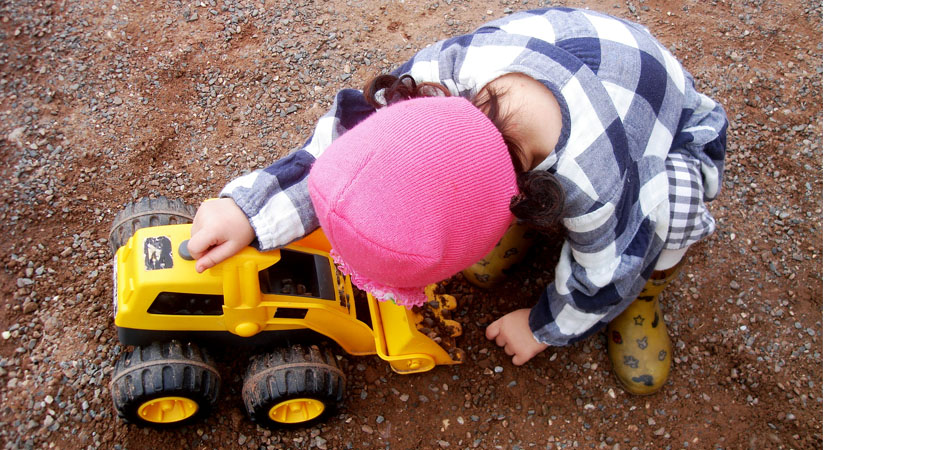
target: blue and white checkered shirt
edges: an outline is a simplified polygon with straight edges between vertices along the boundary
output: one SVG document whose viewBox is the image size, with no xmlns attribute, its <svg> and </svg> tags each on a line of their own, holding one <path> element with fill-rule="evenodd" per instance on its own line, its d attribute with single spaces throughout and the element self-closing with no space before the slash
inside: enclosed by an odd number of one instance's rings
<svg viewBox="0 0 940 450">
<path fill-rule="evenodd" d="M 553 173 L 567 192 L 563 223 L 568 231 L 554 279 L 530 313 L 530 326 L 537 340 L 550 345 L 567 345 L 595 333 L 623 311 L 641 291 L 663 247 L 670 216 L 665 157 L 669 152 L 681 152 L 700 161 L 705 199 L 712 200 L 720 189 L 725 149 L 727 120 L 721 105 L 694 90 L 692 78 L 646 28 L 634 23 L 588 10 L 552 8 L 517 13 L 488 23 L 470 34 L 441 41 L 422 50 L 392 74 L 409 74 L 419 82 L 438 82 L 453 94 L 471 99 L 488 83 L 503 74 L 519 72 L 541 81 L 554 94 L 562 110 L 562 132 L 555 151 L 535 169 Z M 250 218 L 261 249 L 277 248 L 304 236 L 319 226 L 308 194 L 306 177 L 312 164 L 334 139 L 375 111 L 365 102 L 361 90 L 340 90 L 330 111 L 322 117 L 303 147 L 266 168 L 234 180 L 224 188 L 222 195 L 232 197 Z"/>
</svg>

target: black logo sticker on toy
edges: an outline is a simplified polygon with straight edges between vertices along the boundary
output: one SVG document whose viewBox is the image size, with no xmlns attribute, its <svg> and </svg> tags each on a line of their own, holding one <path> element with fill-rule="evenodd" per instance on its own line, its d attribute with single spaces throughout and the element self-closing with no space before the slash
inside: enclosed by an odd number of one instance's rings
<svg viewBox="0 0 940 450">
<path fill-rule="evenodd" d="M 172 249 L 170 239 L 166 236 L 157 236 L 159 237 L 146 238 L 144 246 L 144 257 L 146 270 L 156 270 L 173 268 Z"/>
</svg>

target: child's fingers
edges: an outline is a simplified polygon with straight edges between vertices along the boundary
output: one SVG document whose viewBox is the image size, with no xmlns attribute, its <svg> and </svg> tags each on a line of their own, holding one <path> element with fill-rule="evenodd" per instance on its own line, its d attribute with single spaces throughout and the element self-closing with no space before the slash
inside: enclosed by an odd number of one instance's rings
<svg viewBox="0 0 940 450">
<path fill-rule="evenodd" d="M 209 232 L 192 231 L 187 246 L 190 253 L 191 254 L 198 259 L 202 257 L 203 255 L 209 248 L 218 243 L 215 238 L 211 237 Z"/>
<path fill-rule="evenodd" d="M 487 339 L 492 340 L 500 335 L 500 325 L 501 319 L 500 319 L 493 322 L 486 328 L 485 333 Z"/>
<path fill-rule="evenodd" d="M 524 356 L 521 354 L 515 354 L 512 359 L 512 363 L 517 366 L 521 366 L 525 364 L 530 358 L 531 360 L 531 356 Z"/>
<path fill-rule="evenodd" d="M 495 321 L 488 326 L 485 332 L 487 339 L 492 340 L 500 347 L 504 347 L 504 350 L 507 351 L 507 354 L 512 355 L 509 351 L 508 347 L 506 346 L 507 342 L 507 338 L 506 334 L 502 332 L 502 319 L 498 319 L 500 320 Z"/>
<path fill-rule="evenodd" d="M 196 271 L 200 273 L 207 269 L 212 267 L 238 252 L 242 248 L 238 244 L 231 241 L 226 241 L 210 250 L 198 259 L 196 263 Z"/>
<path fill-rule="evenodd" d="M 511 345 L 506 345 L 502 348 L 504 348 L 504 352 L 509 356 L 514 356 L 516 353 L 514 346 L 510 344 Z"/>
</svg>

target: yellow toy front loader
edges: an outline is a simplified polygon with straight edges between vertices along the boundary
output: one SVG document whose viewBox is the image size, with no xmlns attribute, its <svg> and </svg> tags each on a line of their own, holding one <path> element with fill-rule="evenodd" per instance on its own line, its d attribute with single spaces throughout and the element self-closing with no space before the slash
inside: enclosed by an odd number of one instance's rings
<svg viewBox="0 0 940 450">
<path fill-rule="evenodd" d="M 344 398 L 345 377 L 330 349 L 332 342 L 349 355 L 378 355 L 398 373 L 418 373 L 440 365 L 461 363 L 465 355 L 453 342 L 462 332 L 460 325 L 448 317 L 457 304 L 453 296 L 437 294 L 434 284 L 425 289 L 428 301 L 424 308 L 410 310 L 390 302 L 381 302 L 353 286 L 348 276 L 341 275 L 329 255 L 330 245 L 320 230 L 282 249 L 260 252 L 250 247 L 200 274 L 187 248 L 194 208 L 162 197 L 129 203 L 114 221 L 109 238 L 114 254 L 113 315 L 121 343 L 132 347 L 120 356 L 113 373 L 110 391 L 119 417 L 128 422 L 155 427 L 190 423 L 209 411 L 218 397 L 221 377 L 205 347 L 232 345 L 258 351 L 252 355 L 241 392 L 249 418 L 265 426 L 301 426 L 327 418 Z"/>
</svg>

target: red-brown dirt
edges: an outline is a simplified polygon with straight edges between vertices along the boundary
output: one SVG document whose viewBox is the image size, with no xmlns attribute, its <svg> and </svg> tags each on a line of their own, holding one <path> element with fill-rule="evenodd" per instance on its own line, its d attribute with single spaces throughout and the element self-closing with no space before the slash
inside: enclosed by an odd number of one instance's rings
<svg viewBox="0 0 940 450">
<path fill-rule="evenodd" d="M 6 238 L 0 244 L 0 383 L 0 441 L 8 448 L 590 448 L 822 448 L 822 256 L 822 1 L 544 1 L 414 0 L 347 2 L 243 0 L 96 2 L 11 0 L 0 6 L 0 233 Z M 548 5 L 587 7 L 641 22 L 672 50 L 698 81 L 697 89 L 726 105 L 730 121 L 726 177 L 721 197 L 709 206 L 718 222 L 718 232 L 692 250 L 684 272 L 665 295 L 663 305 L 675 348 L 673 372 L 662 392 L 644 398 L 627 395 L 610 373 L 603 334 L 571 347 L 552 348 L 520 368 L 483 336 L 484 327 L 502 314 L 533 303 L 552 274 L 553 243 L 536 248 L 505 286 L 486 293 L 455 277 L 447 286 L 461 304 L 453 314 L 465 330 L 458 342 L 469 360 L 416 375 L 396 375 L 378 357 L 341 357 L 349 388 L 341 413 L 320 425 L 292 431 L 268 431 L 247 421 L 239 405 L 243 354 L 221 355 L 222 397 L 213 415 L 196 425 L 161 431 L 128 426 L 115 417 L 107 387 L 119 346 L 110 313 L 111 257 L 106 241 L 111 220 L 126 202 L 151 194 L 182 198 L 194 205 L 216 194 L 228 179 L 272 162 L 303 141 L 340 88 L 361 86 L 366 80 L 407 60 L 417 49 L 508 13 Z"/>
</svg>

